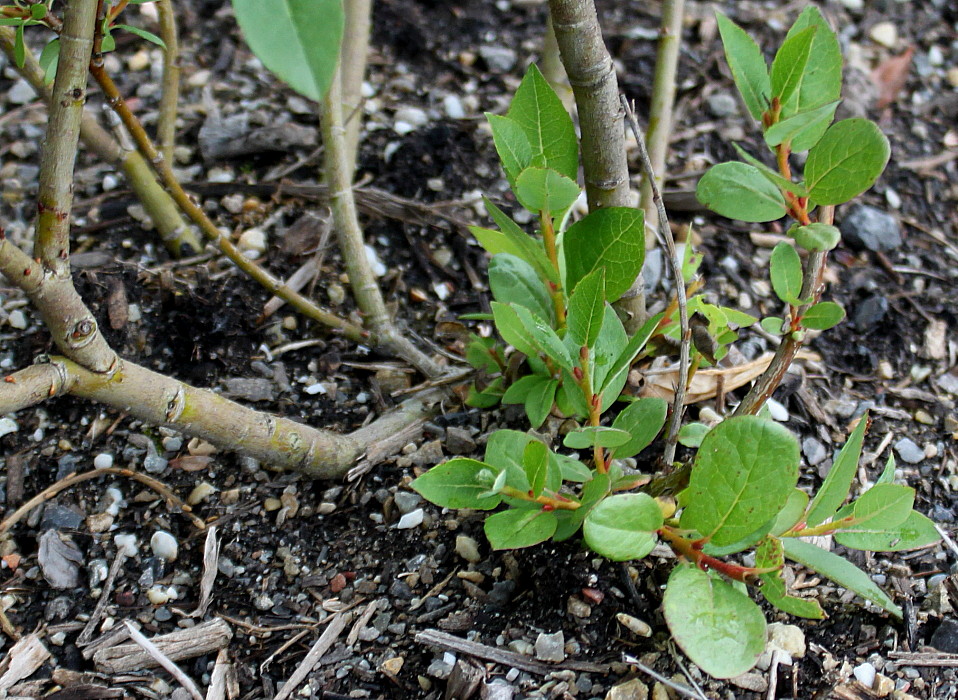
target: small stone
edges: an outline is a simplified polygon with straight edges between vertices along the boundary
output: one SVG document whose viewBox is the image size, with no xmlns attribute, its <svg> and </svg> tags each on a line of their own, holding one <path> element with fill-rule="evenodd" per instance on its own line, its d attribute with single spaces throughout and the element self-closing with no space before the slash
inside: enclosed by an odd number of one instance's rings
<svg viewBox="0 0 958 700">
<path fill-rule="evenodd" d="M 712 116 L 718 118 L 723 118 L 733 116 L 738 113 L 738 102 L 733 96 L 727 93 L 714 93 L 707 98 L 707 107 Z"/>
<path fill-rule="evenodd" d="M 592 609 L 590 605 L 575 596 L 570 596 L 567 601 L 567 612 L 574 617 L 585 619 L 591 616 Z"/>
<path fill-rule="evenodd" d="M 845 7 L 851 11 L 856 12 L 860 12 L 864 7 L 864 0 L 840 0 L 841 4 Z"/>
<path fill-rule="evenodd" d="M 146 69 L 151 63 L 149 53 L 146 49 L 141 49 L 127 59 L 127 64 L 130 71 L 140 71 Z"/>
<path fill-rule="evenodd" d="M 247 257 L 253 258 L 257 257 L 266 251 L 267 247 L 267 237 L 265 232 L 259 228 L 250 228 L 243 232 L 240 237 L 238 243 L 238 247 L 245 253 Z M 250 255 L 251 252 L 256 255 Z"/>
<path fill-rule="evenodd" d="M 264 593 L 254 597 L 253 603 L 255 608 L 261 611 L 269 611 L 274 605 L 274 600 L 268 595 Z"/>
<path fill-rule="evenodd" d="M 949 84 L 953 87 L 958 88 L 958 66 L 955 66 L 948 69 L 946 73 L 946 78 Z"/>
<path fill-rule="evenodd" d="M 426 670 L 427 675 L 440 680 L 444 680 L 448 678 L 452 670 L 454 663 L 450 663 L 442 658 L 435 658 L 429 665 Z"/>
<path fill-rule="evenodd" d="M 28 320 L 26 315 L 21 309 L 15 309 L 8 315 L 8 324 L 13 328 L 19 330 L 25 330 L 28 326 Z"/>
<path fill-rule="evenodd" d="M 373 273 L 377 277 L 381 277 L 385 275 L 387 271 L 386 267 L 379 258 L 375 248 L 367 244 L 365 248 L 367 258 Z"/>
<path fill-rule="evenodd" d="M 811 466 L 816 466 L 826 459 L 828 455 L 825 446 L 814 437 L 807 437 L 802 442 L 802 450 L 806 457 L 807 462 Z"/>
<path fill-rule="evenodd" d="M 477 563 L 481 561 L 481 556 L 478 548 L 478 544 L 474 538 L 466 535 L 459 535 L 456 537 L 455 548 L 456 553 L 465 560 L 471 563 Z"/>
<path fill-rule="evenodd" d="M 418 527 L 424 521 L 424 512 L 422 508 L 417 508 L 417 509 L 403 515 L 397 523 L 395 527 L 398 529 L 412 529 Z"/>
<path fill-rule="evenodd" d="M 36 99 L 36 93 L 29 83 L 22 79 L 18 79 L 7 93 L 7 99 L 11 104 L 18 105 L 26 104 Z"/>
<path fill-rule="evenodd" d="M 934 416 L 933 416 L 923 409 L 916 409 L 914 416 L 915 421 L 921 424 L 926 425 L 936 425 L 937 422 Z"/>
<path fill-rule="evenodd" d="M 643 637 L 651 637 L 652 633 L 652 628 L 645 622 L 633 616 L 623 613 L 617 613 L 616 617 L 617 621 L 631 631 L 635 635 Z"/>
<path fill-rule="evenodd" d="M 113 466 L 114 460 L 113 455 L 106 453 L 99 453 L 94 459 L 94 468 L 99 469 L 108 468 Z"/>
<path fill-rule="evenodd" d="M 869 297 L 855 307 L 852 313 L 852 321 L 859 332 L 866 332 L 874 328 L 883 320 L 889 309 L 889 301 L 883 296 L 878 294 Z"/>
<path fill-rule="evenodd" d="M 605 700 L 646 700 L 649 696 L 648 688 L 639 678 L 635 678 L 626 682 L 613 686 L 605 696 Z"/>
<path fill-rule="evenodd" d="M 940 651 L 946 653 L 958 653 L 958 621 L 950 617 L 946 617 L 941 623 L 932 635 L 930 642 L 931 646 Z"/>
<path fill-rule="evenodd" d="M 0 420 L 0 437 L 13 433 L 18 431 L 18 425 L 16 421 L 8 417 L 2 417 Z"/>
<path fill-rule="evenodd" d="M 877 43 L 887 48 L 894 48 L 898 40 L 897 26 L 892 22 L 888 21 L 885 21 L 874 24 L 868 32 L 868 36 Z"/>
<path fill-rule="evenodd" d="M 127 533 L 122 533 L 114 536 L 114 543 L 118 550 L 124 552 L 127 557 L 134 557 L 139 553 L 137 539 L 135 535 Z"/>
<path fill-rule="evenodd" d="M 176 590 L 172 587 L 158 586 L 151 587 L 145 594 L 152 605 L 164 605 L 177 597 Z"/>
<path fill-rule="evenodd" d="M 411 384 L 410 376 L 408 373 L 388 368 L 384 368 L 377 371 L 375 375 L 375 379 L 383 393 L 388 394 L 392 394 L 398 391 L 402 391 L 409 388 Z"/>
<path fill-rule="evenodd" d="M 565 660 L 564 641 L 564 633 L 560 630 L 554 633 L 548 634 L 543 632 L 538 635 L 535 644 L 535 655 L 539 660 L 550 662 L 561 662 Z"/>
<path fill-rule="evenodd" d="M 949 394 L 958 395 L 958 372 L 954 371 L 951 371 L 941 375 L 935 379 L 935 382 L 939 388 Z"/>
<path fill-rule="evenodd" d="M 899 222 L 895 217 L 877 208 L 866 205 L 857 205 L 847 214 L 843 217 L 840 227 L 844 240 L 852 246 L 863 248 L 878 252 L 886 252 L 896 249 L 902 245 L 902 240 Z"/>
<path fill-rule="evenodd" d="M 450 94 L 445 96 L 443 99 L 443 108 L 447 117 L 451 119 L 461 119 L 465 118 L 466 114 L 462 101 L 458 96 Z"/>
<path fill-rule="evenodd" d="M 398 491 L 394 496 L 394 502 L 399 512 L 404 515 L 409 513 L 419 506 L 422 500 L 419 494 L 407 491 Z"/>
<path fill-rule="evenodd" d="M 855 678 L 864 686 L 869 689 L 871 689 L 875 681 L 876 675 L 876 669 L 872 664 L 867 662 L 855 667 L 853 671 Z"/>
<path fill-rule="evenodd" d="M 919 447 L 916 443 L 909 438 L 903 437 L 895 443 L 894 447 L 900 458 L 904 461 L 911 464 L 917 464 L 921 462 L 925 459 L 925 453 L 923 449 Z"/>
<path fill-rule="evenodd" d="M 178 555 L 178 543 L 175 537 L 168 532 L 160 530 L 153 534 L 151 538 L 150 545 L 154 555 L 167 562 L 175 561 Z"/>
<path fill-rule="evenodd" d="M 330 589 L 333 594 L 338 594 L 347 586 L 347 578 L 341 573 L 337 573 L 329 582 Z"/>
<path fill-rule="evenodd" d="M 478 49 L 479 56 L 484 60 L 490 70 L 494 72 L 506 73 L 512 70 L 516 63 L 517 59 L 516 51 L 508 47 L 485 45 Z"/>
<path fill-rule="evenodd" d="M 792 658 L 804 658 L 806 651 L 806 641 L 804 632 L 798 626 L 780 623 L 770 623 L 768 627 L 768 643 L 767 648 L 772 651 L 777 649 L 783 651 Z"/>
<path fill-rule="evenodd" d="M 895 689 L 895 681 L 887 676 L 880 674 L 878 674 L 872 687 L 873 692 L 880 698 L 889 696 Z"/>
<path fill-rule="evenodd" d="M 211 495 L 217 491 L 217 488 L 205 481 L 203 481 L 195 486 L 187 497 L 187 503 L 192 506 L 197 505 L 208 499 Z"/>
<path fill-rule="evenodd" d="M 476 449 L 476 443 L 467 429 L 451 426 L 446 429 L 445 447 L 450 454 L 457 455 L 464 455 L 473 453 Z"/>
<path fill-rule="evenodd" d="M 40 525 L 41 529 L 73 530 L 79 528 L 84 521 L 84 514 L 73 508 L 52 503 L 48 503 L 44 508 L 43 514 Z"/>
<path fill-rule="evenodd" d="M 114 516 L 109 513 L 97 513 L 91 515 L 86 518 L 86 525 L 89 532 L 94 533 L 100 533 L 107 532 L 112 526 L 115 520 Z"/>
<path fill-rule="evenodd" d="M 762 674 L 750 672 L 729 679 L 730 683 L 744 689 L 759 693 L 765 692 L 768 687 L 768 681 Z"/>
<path fill-rule="evenodd" d="M 779 422 L 787 422 L 790 416 L 788 411 L 783 404 L 773 398 L 769 398 L 766 403 L 769 413 L 773 419 Z"/>
<path fill-rule="evenodd" d="M 441 462 L 444 458 L 441 441 L 437 439 L 432 441 L 425 443 L 414 453 L 410 456 L 412 463 L 417 466 L 426 466 L 431 467 Z"/>
<path fill-rule="evenodd" d="M 201 69 L 192 74 L 186 81 L 188 86 L 194 88 L 201 88 L 208 84 L 212 75 L 212 71 L 205 69 Z"/>
<path fill-rule="evenodd" d="M 512 640 L 507 646 L 509 649 L 517 653 L 530 656 L 535 653 L 535 645 L 524 639 Z"/>
<path fill-rule="evenodd" d="M 396 656 L 386 660 L 380 666 L 382 672 L 390 676 L 396 676 L 401 670 L 404 664 L 404 658 Z"/>
</svg>

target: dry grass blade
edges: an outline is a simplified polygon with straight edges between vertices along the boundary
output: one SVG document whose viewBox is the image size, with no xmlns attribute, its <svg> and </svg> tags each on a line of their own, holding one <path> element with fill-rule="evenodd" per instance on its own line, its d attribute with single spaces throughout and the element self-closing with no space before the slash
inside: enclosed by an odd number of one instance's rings
<svg viewBox="0 0 958 700">
<path fill-rule="evenodd" d="M 195 611 L 189 617 L 203 617 L 211 601 L 213 588 L 218 571 L 218 566 L 220 547 L 216 526 L 211 526 L 208 531 L 204 546 L 203 563 L 204 569 L 200 584 L 200 597 Z"/>
</svg>

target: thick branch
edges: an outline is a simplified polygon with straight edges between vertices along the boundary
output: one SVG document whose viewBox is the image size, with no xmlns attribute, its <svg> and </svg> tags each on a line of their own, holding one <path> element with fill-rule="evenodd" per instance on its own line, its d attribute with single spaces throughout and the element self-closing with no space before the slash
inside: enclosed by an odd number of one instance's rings
<svg viewBox="0 0 958 700">
<path fill-rule="evenodd" d="M 73 191 L 72 186 L 75 157 L 86 96 L 87 70 L 93 46 L 92 38 L 96 18 L 97 0 L 74 0 L 66 8 L 60 39 L 60 56 L 49 108 L 49 120 L 42 151 L 38 197 L 38 218 L 34 254 L 45 266 L 61 277 L 69 278 L 70 219 Z"/>
</svg>

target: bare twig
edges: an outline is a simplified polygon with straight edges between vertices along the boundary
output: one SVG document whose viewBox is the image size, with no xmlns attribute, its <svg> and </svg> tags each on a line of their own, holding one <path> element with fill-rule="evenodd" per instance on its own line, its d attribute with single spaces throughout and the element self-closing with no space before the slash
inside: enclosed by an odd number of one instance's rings
<svg viewBox="0 0 958 700">
<path fill-rule="evenodd" d="M 208 529 L 204 545 L 203 562 L 203 573 L 200 584 L 200 594 L 196 609 L 189 617 L 203 617 L 212 599 L 213 588 L 218 571 L 220 544 L 218 537 L 218 529 L 215 525 Z"/>
<path fill-rule="evenodd" d="M 702 697 L 692 689 L 686 686 L 681 685 L 662 675 L 642 663 L 637 659 L 628 655 L 624 655 L 624 661 L 628 664 L 634 666 L 655 680 L 683 695 L 687 697 L 698 699 Z"/>
<path fill-rule="evenodd" d="M 321 636 L 311 648 L 301 663 L 276 695 L 273 700 L 285 700 L 290 697 L 315 666 L 332 646 L 343 631 L 349 619 L 347 615 L 335 614 Z"/>
<path fill-rule="evenodd" d="M 118 551 L 109 571 L 108 575 L 101 588 L 101 592 L 93 613 L 75 642 L 79 648 L 89 644 L 107 606 L 110 602 L 112 590 L 119 571 L 127 557 L 126 550 L 121 547 Z"/>
<path fill-rule="evenodd" d="M 138 645 L 188 691 L 194 700 L 205 700 L 193 680 L 184 672 L 155 645 L 128 621 L 125 622 L 131 639 Z"/>
<path fill-rule="evenodd" d="M 159 111 L 157 131 L 160 148 L 165 160 L 172 165 L 175 140 L 175 130 L 180 89 L 180 73 L 178 35 L 175 12 L 171 0 L 156 0 L 159 24 L 159 34 L 165 45 L 163 65 L 162 90 Z"/>
<path fill-rule="evenodd" d="M 165 657 L 174 662 L 197 657 L 216 651 L 227 646 L 232 637 L 232 630 L 224 620 L 218 618 L 189 628 L 179 629 L 170 633 L 153 637 L 150 641 L 160 650 Z M 103 672 L 117 674 L 132 671 L 140 671 L 159 665 L 155 658 L 141 649 L 138 644 L 122 644 L 98 650 L 92 657 L 96 665 Z M 135 628 L 131 622 L 127 621 L 127 626 Z M 132 633 L 132 629 L 126 631 Z"/>
<path fill-rule="evenodd" d="M 228 653 L 226 649 L 221 649 L 218 653 L 210 679 L 210 683 L 207 690 L 206 700 L 225 700 L 227 693 L 227 682 L 228 676 L 231 670 L 231 665 L 228 661 Z"/>
<path fill-rule="evenodd" d="M 628 117 L 629 123 L 638 144 L 641 162 L 645 171 L 645 176 L 651 188 L 653 201 L 658 213 L 658 227 L 659 233 L 666 243 L 670 261 L 679 313 L 681 337 L 679 373 L 675 388 L 675 392 L 670 420 L 663 455 L 663 462 L 666 468 L 670 468 L 674 458 L 684 406 L 684 398 L 689 378 L 691 334 L 688 315 L 685 284 L 682 272 L 682 263 L 678 255 L 666 212 L 647 151 L 644 138 L 633 111 L 626 98 L 622 95 L 621 103 Z"/>
</svg>

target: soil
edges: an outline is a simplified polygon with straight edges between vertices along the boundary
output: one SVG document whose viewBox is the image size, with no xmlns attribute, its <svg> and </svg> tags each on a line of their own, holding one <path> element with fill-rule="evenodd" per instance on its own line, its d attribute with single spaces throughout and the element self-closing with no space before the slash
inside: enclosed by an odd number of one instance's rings
<svg viewBox="0 0 958 700">
<path fill-rule="evenodd" d="M 318 483 L 204 446 L 77 399 L 59 398 L 13 415 L 17 429 L 0 437 L 5 469 L 0 488 L 8 513 L 56 481 L 111 456 L 116 467 L 145 470 L 185 500 L 200 483 L 214 488 L 194 505 L 194 514 L 217 527 L 220 549 L 212 603 L 200 618 L 188 617 L 199 601 L 206 535 L 145 485 L 119 475 L 67 488 L 14 527 L 2 553 L 0 608 L 20 634 L 37 632 L 52 655 L 15 695 L 36 696 L 86 683 L 89 697 L 104 697 L 108 686 L 133 696 L 166 697 L 178 686 L 165 672 L 109 673 L 84 657 L 76 640 L 102 594 L 108 599 L 97 633 L 133 619 L 149 637 L 222 617 L 234 632 L 226 653 L 235 671 L 229 697 L 272 697 L 300 665 L 334 612 L 350 609 L 366 627 L 340 637 L 295 692 L 304 697 L 436 698 L 469 696 L 448 678 L 478 667 L 486 685 L 482 697 L 605 697 L 611 686 L 636 677 L 655 683 L 623 654 L 711 698 L 880 697 L 856 683 L 851 669 L 870 663 L 901 692 L 920 698 L 954 698 L 958 689 L 943 630 L 955 623 L 943 575 L 957 570 L 954 543 L 898 555 L 848 554 L 904 606 L 906 619 L 898 622 L 840 589 L 797 572 L 797 584 L 820 598 L 830 617 L 822 622 L 799 621 L 768 611 L 769 620 L 799 625 L 809 645 L 803 658 L 769 673 L 733 682 L 709 680 L 670 646 L 659 603 L 671 562 L 660 556 L 622 566 L 595 557 L 574 540 L 512 552 L 490 551 L 478 513 L 447 512 L 420 501 L 407 484 L 442 456 L 479 451 L 493 426 L 524 427 L 514 409 L 480 411 L 449 402 L 417 441 L 354 482 Z M 776 393 L 811 462 L 814 446 L 830 455 L 866 407 L 874 417 L 860 479 L 874 481 L 893 445 L 907 436 L 924 455 L 912 464 L 899 456 L 900 476 L 917 490 L 916 507 L 954 534 L 957 486 L 955 403 L 958 295 L 958 158 L 920 161 L 957 151 L 958 92 L 947 76 L 958 70 L 957 10 L 952 3 L 847 2 L 820 3 L 840 32 L 850 66 L 864 81 L 847 95 L 845 109 L 878 119 L 894 150 L 887 172 L 861 201 L 893 213 L 905 242 L 883 253 L 843 246 L 831 256 L 829 295 L 844 305 L 852 320 L 809 344 L 821 359 L 808 361 Z M 488 308 L 481 277 L 487 260 L 460 222 L 486 223 L 473 204 L 479 191 L 512 208 L 482 112 L 503 110 L 527 64 L 536 59 L 546 8 L 537 2 L 382 0 L 376 4 L 366 121 L 358 171 L 378 189 L 422 204 L 458 201 L 458 205 L 364 217 L 368 240 L 387 269 L 380 281 L 398 315 L 428 347 L 461 351 L 453 333 L 460 314 Z M 175 263 L 128 211 L 132 195 L 114 188 L 110 170 L 84 153 L 78 164 L 76 213 L 77 287 L 122 355 L 197 385 L 219 388 L 256 408 L 348 432 L 397 402 L 391 389 L 420 381 L 401 364 L 329 335 L 285 310 L 260 321 L 267 294 L 213 254 Z M 210 111 L 316 127 L 313 108 L 270 78 L 245 47 L 226 4 L 209 0 L 183 8 L 184 85 L 179 164 L 209 213 L 237 235 L 257 226 L 269 237 L 263 264 L 287 276 L 319 247 L 323 261 L 313 296 L 344 314 L 352 313 L 339 254 L 322 233 L 328 212 L 312 197 L 282 194 L 277 182 L 317 184 L 316 158 L 303 145 L 218 161 L 203 160 L 197 140 Z M 692 224 L 706 258 L 702 268 L 711 297 L 759 314 L 775 311 L 767 285 L 768 229 L 731 222 L 682 204 L 707 165 L 735 157 L 732 141 L 759 146 L 740 108 L 723 115 L 709 98 L 734 94 L 708 4 L 689 0 L 668 189 L 676 228 Z M 43 112 L 36 103 L 13 103 L 10 68 L 0 81 L 7 102 L 0 129 L 5 187 L 0 213 L 10 236 L 25 235 L 32 212 Z M 643 114 L 650 97 L 656 19 L 645 2 L 598 2 L 608 44 L 618 63 L 621 87 Z M 530 653 L 540 633 L 563 632 L 565 660 L 538 672 L 421 643 L 416 635 L 435 628 L 489 648 Z M 16 290 L 4 287 L 0 366 L 11 372 L 51 349 L 49 336 Z M 156 50 L 138 71 L 129 66 L 144 44 L 130 37 L 119 42 L 119 83 L 148 122 L 157 109 Z M 777 43 L 803 3 L 739 2 L 724 8 L 766 47 Z M 60 590 L 50 585 L 39 564 L 41 534 L 53 528 L 74 543 L 79 562 L 77 582 Z M 903 84 L 880 110 L 867 72 L 911 45 L 916 53 Z M 119 533 L 135 534 L 140 550 L 119 564 L 111 591 L 103 593 L 103 577 L 118 555 Z M 175 562 L 155 557 L 149 542 L 158 529 L 171 533 L 180 546 Z M 180 663 L 201 686 L 209 684 L 215 651 Z M 422 109 L 425 122 L 406 134 L 393 128 L 399 109 Z M 515 64 L 506 70 L 483 57 L 482 46 L 513 50 Z M 651 637 L 636 636 L 616 620 L 622 612 L 651 624 Z M 805 465 L 801 485 L 816 488 L 831 461 Z M 889 22 L 899 36 L 887 48 L 873 39 L 880 24 Z M 764 338 L 751 333 L 741 345 L 753 356 L 768 347 Z M 451 119 L 442 101 L 457 96 L 468 116 Z M 146 595 L 173 586 L 177 597 L 161 604 Z M 925 666 L 907 653 L 926 649 L 940 666 Z M 97 530 L 112 499 L 119 499 L 104 532 Z M 0 650 L 9 651 L 15 640 L 0 635 Z"/>
</svg>

